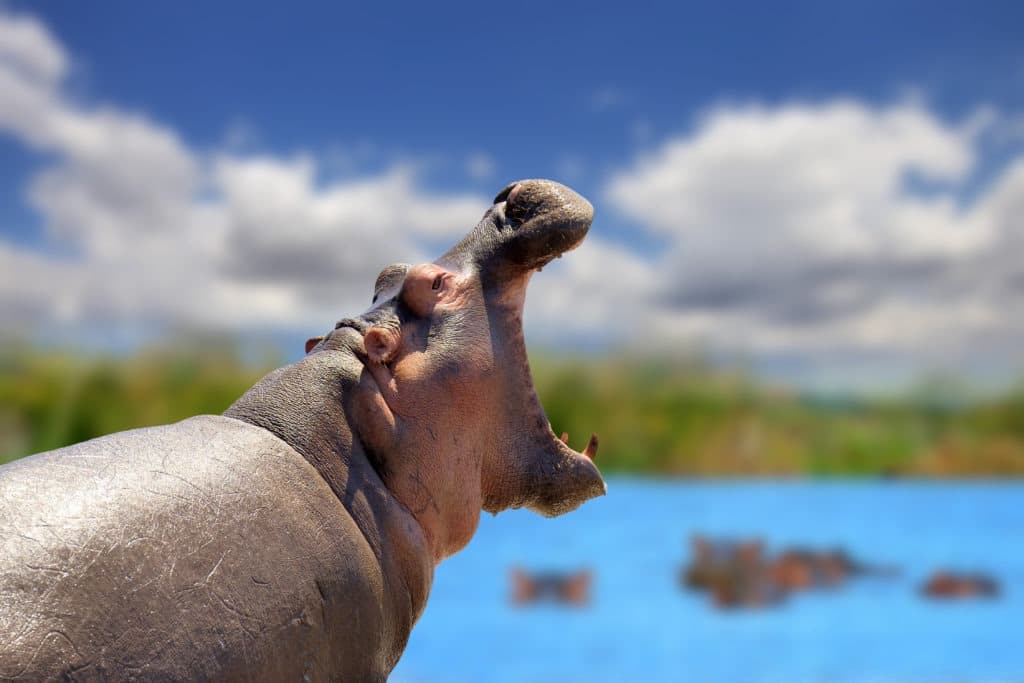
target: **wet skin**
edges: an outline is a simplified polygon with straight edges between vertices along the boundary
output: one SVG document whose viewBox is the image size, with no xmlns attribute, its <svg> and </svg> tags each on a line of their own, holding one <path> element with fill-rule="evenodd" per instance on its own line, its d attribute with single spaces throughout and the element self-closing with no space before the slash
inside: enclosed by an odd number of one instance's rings
<svg viewBox="0 0 1024 683">
<path fill-rule="evenodd" d="M 526 507 L 548 516 L 563 514 L 606 490 L 593 461 L 596 439 L 579 453 L 554 436 L 532 386 L 521 328 L 523 299 L 531 273 L 582 242 L 592 219 L 591 205 L 567 188 L 548 181 L 521 181 L 503 190 L 476 228 L 433 264 L 387 266 L 377 278 L 371 309 L 310 341 L 304 360 L 268 374 L 221 416 L 199 416 L 177 424 L 122 433 L 35 456 L 0 469 L 0 680 L 83 679 L 384 680 L 396 663 L 427 600 L 435 565 L 470 542 L 481 512 Z"/>
</svg>

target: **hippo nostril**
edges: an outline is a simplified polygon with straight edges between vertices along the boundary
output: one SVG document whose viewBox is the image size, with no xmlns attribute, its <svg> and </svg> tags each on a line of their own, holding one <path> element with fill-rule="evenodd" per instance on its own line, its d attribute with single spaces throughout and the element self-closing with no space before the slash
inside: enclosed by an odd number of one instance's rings
<svg viewBox="0 0 1024 683">
<path fill-rule="evenodd" d="M 506 203 L 509 204 L 515 203 L 516 199 L 518 196 L 522 187 L 522 184 L 516 184 L 512 189 L 509 194 L 506 200 Z"/>
<path fill-rule="evenodd" d="M 505 202 L 504 213 L 507 223 L 516 228 L 527 219 L 531 211 L 530 202 L 524 202 L 520 198 L 523 194 L 523 183 L 513 183 L 506 187 L 496 198 L 496 203 Z"/>
<path fill-rule="evenodd" d="M 520 188 L 520 183 L 512 183 L 504 188 L 494 199 L 493 204 L 497 204 L 506 201 L 511 201 L 513 196 L 519 193 L 516 191 Z"/>
</svg>

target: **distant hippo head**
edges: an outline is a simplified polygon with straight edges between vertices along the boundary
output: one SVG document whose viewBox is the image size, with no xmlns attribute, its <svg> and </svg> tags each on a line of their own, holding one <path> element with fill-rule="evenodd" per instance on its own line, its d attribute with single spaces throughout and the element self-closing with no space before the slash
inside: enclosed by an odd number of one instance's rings
<svg viewBox="0 0 1024 683">
<path fill-rule="evenodd" d="M 348 349 L 357 356 L 364 367 L 357 389 L 349 399 L 352 434 L 364 445 L 386 485 L 413 510 L 444 507 L 446 500 L 458 500 L 464 510 L 475 509 L 475 514 L 439 512 L 447 524 L 465 527 L 450 544 L 449 553 L 469 541 L 481 509 L 494 513 L 507 508 L 526 507 L 546 516 L 560 515 L 605 492 L 605 484 L 592 460 L 597 450 L 594 436 L 583 452 L 576 452 L 554 434 L 534 390 L 521 326 L 526 287 L 533 273 L 582 242 L 594 217 L 590 203 L 569 189 L 551 181 L 529 180 L 511 184 L 501 191 L 476 228 L 434 263 L 388 266 L 377 276 L 372 307 L 360 317 L 341 320 L 331 334 L 310 341 L 310 353 Z"/>
</svg>

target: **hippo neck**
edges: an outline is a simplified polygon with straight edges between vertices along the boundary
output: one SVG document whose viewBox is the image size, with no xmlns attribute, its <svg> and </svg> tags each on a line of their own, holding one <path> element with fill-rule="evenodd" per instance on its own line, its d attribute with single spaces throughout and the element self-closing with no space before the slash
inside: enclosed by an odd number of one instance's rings
<svg viewBox="0 0 1024 683">
<path fill-rule="evenodd" d="M 345 486 L 346 472 L 360 464 L 351 462 L 352 436 L 339 402 L 326 392 L 330 390 L 328 374 L 301 363 L 273 371 L 262 379 L 234 403 L 224 414 L 270 431 L 297 451 L 316 468 L 340 498 Z"/>
<path fill-rule="evenodd" d="M 368 544 L 380 562 L 388 597 L 393 601 L 391 615 L 401 614 L 397 621 L 393 640 L 401 652 L 413 624 L 424 609 L 433 574 L 432 554 L 422 530 L 410 513 L 390 492 L 367 457 L 367 450 L 352 429 L 345 398 L 354 392 L 362 366 L 357 360 L 336 352 L 315 354 L 294 365 L 275 370 L 262 379 L 232 405 L 224 414 L 270 431 L 298 452 L 320 473 L 361 530 Z"/>
</svg>

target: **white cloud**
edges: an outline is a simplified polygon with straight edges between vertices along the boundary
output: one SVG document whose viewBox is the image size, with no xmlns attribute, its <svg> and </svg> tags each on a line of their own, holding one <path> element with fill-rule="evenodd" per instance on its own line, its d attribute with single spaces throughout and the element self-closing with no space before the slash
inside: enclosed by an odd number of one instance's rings
<svg viewBox="0 0 1024 683">
<path fill-rule="evenodd" d="M 479 218 L 485 203 L 472 197 L 435 197 L 418 189 L 411 171 L 399 167 L 378 177 L 317 187 L 315 161 L 307 157 L 286 161 L 272 158 L 250 159 L 221 159 L 215 164 L 214 182 L 223 194 L 227 225 L 224 265 L 238 281 L 272 283 L 301 288 L 309 301 L 329 305 L 350 290 L 358 294 L 357 302 L 364 304 L 380 268 L 398 257 L 408 261 L 428 260 L 434 255 L 424 251 L 423 240 L 453 242 L 464 234 Z"/>
<path fill-rule="evenodd" d="M 530 339 L 550 344 L 566 344 L 603 342 L 624 337 L 632 341 L 649 330 L 642 325 L 648 304 L 657 292 L 656 273 L 646 260 L 619 246 L 603 240 L 599 235 L 590 235 L 582 247 L 544 268 L 542 286 L 530 288 L 525 310 Z"/>
<path fill-rule="evenodd" d="M 977 164 L 979 137 L 995 117 L 986 109 L 959 126 L 944 122 L 918 103 L 875 108 L 849 99 L 812 105 L 720 108 L 709 113 L 690 135 L 674 137 L 612 177 L 606 187 L 609 203 L 663 243 L 663 252 L 650 263 L 659 291 L 644 301 L 646 322 L 663 337 L 705 342 L 716 348 L 763 354 L 803 354 L 808 358 L 871 353 L 921 364 L 974 362 L 998 348 L 1007 364 L 1014 362 L 1011 340 L 1024 341 L 1021 319 L 1024 268 L 1016 257 L 1024 240 L 1024 160 L 1004 172 L 989 191 L 964 208 L 957 196 Z M 922 179 L 933 188 L 927 193 L 915 191 L 907 179 Z M 650 290 L 646 280 L 637 291 Z"/>
<path fill-rule="evenodd" d="M 234 146 L 208 155 L 192 149 L 173 130 L 145 116 L 110 107 L 88 107 L 71 100 L 62 89 L 70 58 L 39 21 L 0 13 L 0 132 L 51 156 L 54 161 L 30 181 L 29 200 L 43 218 L 50 249 L 43 252 L 17 247 L 0 239 L 0 304 L 6 324 L 27 330 L 55 325 L 193 325 L 237 328 L 250 325 L 290 327 L 328 324 L 336 316 L 366 307 L 377 270 L 393 260 L 422 260 L 426 245 L 460 236 L 476 222 L 487 203 L 484 197 L 438 195 L 420 190 L 414 171 L 400 165 L 376 176 L 331 183 L 321 183 L 321 163 L 309 155 L 289 159 L 241 155 Z"/>
<path fill-rule="evenodd" d="M 0 23 L 0 59 L 8 65 L 25 73 L 29 77 L 49 83 L 57 81 L 65 74 L 68 64 L 67 55 L 60 45 L 55 41 L 44 26 L 34 18 L 27 16 L 18 16 L 6 15 Z"/>
</svg>

